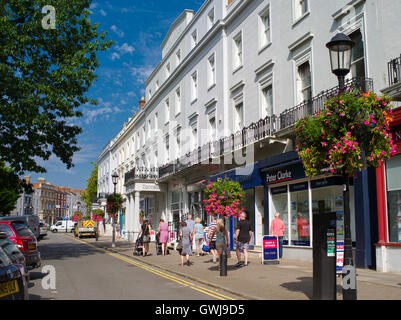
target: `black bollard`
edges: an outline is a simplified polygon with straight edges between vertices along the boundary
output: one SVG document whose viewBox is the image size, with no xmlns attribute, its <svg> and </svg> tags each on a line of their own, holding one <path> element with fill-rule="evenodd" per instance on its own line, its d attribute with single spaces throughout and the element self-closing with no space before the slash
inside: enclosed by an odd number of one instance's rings
<svg viewBox="0 0 401 320">
<path fill-rule="evenodd" d="M 227 276 L 227 255 L 226 250 L 223 250 L 223 251 L 220 257 L 220 276 Z"/>
</svg>

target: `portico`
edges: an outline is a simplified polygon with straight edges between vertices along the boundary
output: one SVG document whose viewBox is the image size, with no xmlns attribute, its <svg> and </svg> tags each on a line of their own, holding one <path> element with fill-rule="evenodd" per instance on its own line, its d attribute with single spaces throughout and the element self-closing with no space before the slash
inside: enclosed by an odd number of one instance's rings
<svg viewBox="0 0 401 320">
<path fill-rule="evenodd" d="M 125 239 L 133 243 L 137 239 L 140 231 L 141 223 L 141 212 L 143 217 L 148 219 L 151 224 L 153 230 L 158 226 L 160 217 L 166 217 L 166 213 L 167 185 L 165 184 L 158 183 L 154 180 L 145 179 L 142 177 L 131 177 L 126 175 L 126 180 L 125 182 L 127 202 L 126 209 Z"/>
</svg>

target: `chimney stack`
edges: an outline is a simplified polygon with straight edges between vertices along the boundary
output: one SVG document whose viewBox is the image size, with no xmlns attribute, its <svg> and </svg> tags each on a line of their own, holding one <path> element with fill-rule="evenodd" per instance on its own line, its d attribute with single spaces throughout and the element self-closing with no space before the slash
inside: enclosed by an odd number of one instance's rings
<svg viewBox="0 0 401 320">
<path fill-rule="evenodd" d="M 146 103 L 146 102 L 143 96 L 142 96 L 140 101 L 139 104 L 139 110 L 141 110 Z"/>
</svg>

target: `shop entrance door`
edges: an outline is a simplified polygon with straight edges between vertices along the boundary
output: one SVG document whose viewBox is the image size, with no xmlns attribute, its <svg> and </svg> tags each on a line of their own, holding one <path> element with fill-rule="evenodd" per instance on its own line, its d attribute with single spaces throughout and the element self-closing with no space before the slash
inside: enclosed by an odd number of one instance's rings
<svg viewBox="0 0 401 320">
<path fill-rule="evenodd" d="M 336 212 L 331 212 L 329 213 L 314 213 L 313 216 L 313 300 L 336 300 Z"/>
</svg>

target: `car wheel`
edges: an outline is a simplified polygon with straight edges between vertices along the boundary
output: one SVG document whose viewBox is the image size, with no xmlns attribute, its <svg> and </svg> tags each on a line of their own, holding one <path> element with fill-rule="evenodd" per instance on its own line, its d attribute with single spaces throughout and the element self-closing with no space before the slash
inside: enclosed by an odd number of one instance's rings
<svg viewBox="0 0 401 320">
<path fill-rule="evenodd" d="M 57 229 L 53 229 L 52 231 L 53 233 L 57 233 L 59 231 Z"/>
</svg>

